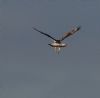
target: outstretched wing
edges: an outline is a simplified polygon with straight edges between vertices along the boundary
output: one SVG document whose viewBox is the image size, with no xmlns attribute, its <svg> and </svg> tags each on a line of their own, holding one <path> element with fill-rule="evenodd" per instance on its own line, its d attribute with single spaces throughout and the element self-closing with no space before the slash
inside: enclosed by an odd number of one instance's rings
<svg viewBox="0 0 100 98">
<path fill-rule="evenodd" d="M 56 39 L 51 36 L 50 35 L 43 32 L 33 27 L 32 27 L 34 30 L 40 32 L 40 33 L 45 35 L 50 38 L 56 41 Z"/>
<path fill-rule="evenodd" d="M 76 32 L 80 30 L 81 27 L 80 26 L 78 27 L 73 28 L 70 32 L 66 32 L 62 38 L 59 40 L 62 41 L 66 38 L 72 35 Z"/>
</svg>

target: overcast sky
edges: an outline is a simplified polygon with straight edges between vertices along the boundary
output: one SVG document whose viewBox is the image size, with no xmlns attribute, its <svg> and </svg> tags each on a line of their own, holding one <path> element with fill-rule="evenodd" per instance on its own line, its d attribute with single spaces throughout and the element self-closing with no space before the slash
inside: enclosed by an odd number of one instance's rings
<svg viewBox="0 0 100 98">
<path fill-rule="evenodd" d="M 100 0 L 0 0 L 0 98 L 100 98 Z M 68 47 L 62 49 L 59 55 L 54 52 L 54 50 L 47 44 L 52 43 L 52 40 L 44 36 L 37 32 L 32 30 L 33 26 L 57 38 L 61 37 L 64 32 L 71 30 L 72 27 L 77 26 L 82 26 L 81 30 L 74 35 L 63 41 L 68 44 Z"/>
</svg>

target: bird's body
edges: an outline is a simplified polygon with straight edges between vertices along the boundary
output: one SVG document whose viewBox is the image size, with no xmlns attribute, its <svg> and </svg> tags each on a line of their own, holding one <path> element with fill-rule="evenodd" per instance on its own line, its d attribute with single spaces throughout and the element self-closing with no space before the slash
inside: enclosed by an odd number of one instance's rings
<svg viewBox="0 0 100 98">
<path fill-rule="evenodd" d="M 53 47 L 66 47 L 66 44 L 61 42 L 60 43 L 56 41 L 52 42 L 54 43 L 48 44 L 49 45 Z"/>
<path fill-rule="evenodd" d="M 63 47 L 66 47 L 66 44 L 64 43 L 60 43 L 54 42 L 48 45 L 51 45 L 49 46 L 56 47 L 61 47 L 59 48 Z"/>
<path fill-rule="evenodd" d="M 58 40 L 48 34 L 45 33 L 35 28 L 33 28 L 34 30 L 39 32 L 44 35 L 45 35 L 53 40 L 53 43 L 47 45 L 51 45 L 49 46 L 54 47 L 55 51 L 58 53 L 59 53 L 61 48 L 64 47 L 68 46 L 67 45 L 67 44 L 61 42 L 64 40 L 64 39 L 72 35 L 76 32 L 80 30 L 80 27 L 75 27 L 77 28 L 74 28 L 69 32 L 64 33 L 64 36 L 60 39 Z"/>
<path fill-rule="evenodd" d="M 59 43 L 55 41 L 53 43 L 49 44 L 47 45 L 49 45 L 55 49 L 55 52 L 59 53 L 61 48 L 64 47 L 68 46 L 64 43 Z"/>
</svg>

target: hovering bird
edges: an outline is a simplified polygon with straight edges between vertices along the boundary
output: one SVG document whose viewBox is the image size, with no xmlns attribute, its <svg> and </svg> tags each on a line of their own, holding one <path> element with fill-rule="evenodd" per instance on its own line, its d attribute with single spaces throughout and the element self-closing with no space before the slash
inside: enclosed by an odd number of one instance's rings
<svg viewBox="0 0 100 98">
<path fill-rule="evenodd" d="M 32 27 L 33 29 L 34 30 L 41 33 L 42 34 L 52 39 L 53 41 L 53 43 L 47 45 L 51 45 L 49 46 L 54 47 L 55 51 L 58 53 L 59 53 L 62 47 L 66 47 L 68 45 L 64 43 L 61 42 L 64 40 L 64 39 L 72 35 L 78 31 L 79 31 L 81 27 L 79 26 L 77 27 L 75 27 L 70 30 L 72 31 L 66 32 L 64 33 L 63 37 L 62 37 L 59 39 L 57 39 L 48 34 L 41 31 L 36 28 Z"/>
</svg>

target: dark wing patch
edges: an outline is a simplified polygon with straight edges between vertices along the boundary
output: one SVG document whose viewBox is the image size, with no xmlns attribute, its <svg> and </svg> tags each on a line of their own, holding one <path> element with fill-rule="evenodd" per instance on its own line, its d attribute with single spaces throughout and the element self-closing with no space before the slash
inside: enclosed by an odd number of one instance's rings
<svg viewBox="0 0 100 98">
<path fill-rule="evenodd" d="M 70 32 L 66 32 L 62 38 L 59 40 L 62 41 L 66 38 L 72 35 L 76 32 L 80 30 L 81 27 L 80 26 L 78 27 L 73 28 Z"/>
<path fill-rule="evenodd" d="M 44 35 L 45 35 L 50 38 L 56 41 L 56 39 L 51 36 L 50 35 L 43 32 L 33 27 L 32 27 L 34 30 L 39 32 Z"/>
</svg>

